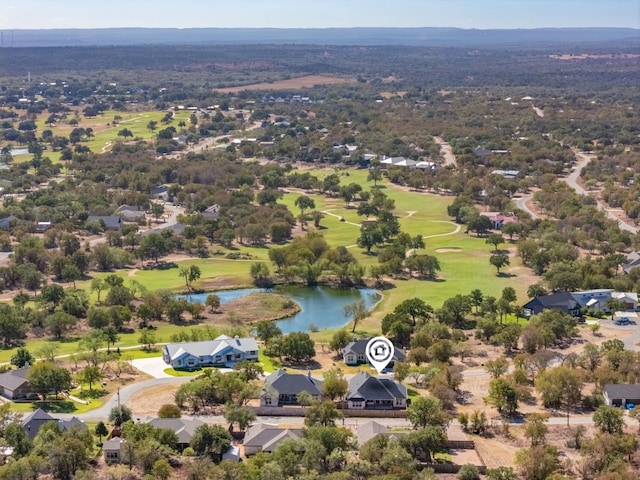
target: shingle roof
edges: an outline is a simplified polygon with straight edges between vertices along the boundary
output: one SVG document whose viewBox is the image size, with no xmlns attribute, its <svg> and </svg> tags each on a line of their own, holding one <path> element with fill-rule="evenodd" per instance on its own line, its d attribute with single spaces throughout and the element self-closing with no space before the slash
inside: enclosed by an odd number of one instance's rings
<svg viewBox="0 0 640 480">
<path fill-rule="evenodd" d="M 265 390 L 281 394 L 298 394 L 305 391 L 312 395 L 321 395 L 322 381 L 315 379 L 309 375 L 299 374 L 290 374 L 279 368 L 278 371 L 268 376 L 265 382 Z"/>
<path fill-rule="evenodd" d="M 568 312 L 571 310 L 579 309 L 580 305 L 569 292 L 558 292 L 552 294 L 541 296 L 534 299 L 525 304 L 523 308 L 531 309 L 535 314 L 545 309 L 558 309 L 564 312 Z"/>
<path fill-rule="evenodd" d="M 195 342 L 175 343 L 166 345 L 166 350 L 169 356 L 172 360 L 177 358 L 186 353 L 198 357 L 211 356 L 219 353 L 230 347 L 231 348 L 243 352 L 254 351 L 258 351 L 258 346 L 254 338 L 250 337 L 242 338 L 232 338 L 225 335 L 221 335 L 215 339 L 210 341 Z"/>
<path fill-rule="evenodd" d="M 301 437 L 302 433 L 302 429 L 280 429 L 275 425 L 258 423 L 251 426 L 247 431 L 244 438 L 243 445 L 246 447 L 260 447 L 264 448 L 266 444 L 271 449 L 275 448 L 276 444 L 285 439 L 288 438 L 296 439 Z"/>
<path fill-rule="evenodd" d="M 357 436 L 358 444 L 361 445 L 365 443 L 369 440 L 380 434 L 385 434 L 389 431 L 386 427 L 374 421 L 370 421 L 362 425 L 358 426 L 357 431 Z"/>
<path fill-rule="evenodd" d="M 28 382 L 29 367 L 24 367 L 24 368 L 13 370 L 0 374 L 0 387 L 13 391 L 22 386 Z"/>
<path fill-rule="evenodd" d="M 605 392 L 610 399 L 627 399 L 631 398 L 636 399 L 640 398 L 640 384 L 605 384 L 603 391 Z"/>
<path fill-rule="evenodd" d="M 348 400 L 352 399 L 375 400 L 393 400 L 397 398 L 407 398 L 407 390 L 405 386 L 388 378 L 374 377 L 365 372 L 358 372 L 349 382 L 349 386 L 346 398 Z"/>
<path fill-rule="evenodd" d="M 343 351 L 344 354 L 351 353 L 361 355 L 365 354 L 366 345 L 367 345 L 371 338 L 366 338 L 368 339 L 355 340 L 346 345 Z M 393 361 L 404 361 L 406 358 L 406 354 L 403 350 L 399 348 L 394 346 L 394 352 Z"/>
<path fill-rule="evenodd" d="M 189 444 L 196 430 L 199 426 L 206 425 L 203 421 L 196 419 L 168 418 L 156 418 L 149 421 L 149 424 L 156 428 L 160 428 L 169 429 L 175 432 L 178 438 L 178 442 L 182 444 Z"/>
</svg>

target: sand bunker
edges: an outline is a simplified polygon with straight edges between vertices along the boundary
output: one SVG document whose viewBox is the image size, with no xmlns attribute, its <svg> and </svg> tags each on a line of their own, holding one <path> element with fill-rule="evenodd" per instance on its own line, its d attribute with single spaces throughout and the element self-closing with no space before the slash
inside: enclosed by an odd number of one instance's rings
<svg viewBox="0 0 640 480">
<path fill-rule="evenodd" d="M 462 250 L 462 249 L 458 247 L 453 247 L 451 248 L 440 248 L 435 250 L 437 254 L 438 253 L 457 252 L 458 252 Z"/>
</svg>

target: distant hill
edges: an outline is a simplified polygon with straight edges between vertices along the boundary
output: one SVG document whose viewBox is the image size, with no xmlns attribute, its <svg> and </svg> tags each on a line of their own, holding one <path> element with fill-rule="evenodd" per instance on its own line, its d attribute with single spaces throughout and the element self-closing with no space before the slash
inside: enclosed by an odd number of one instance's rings
<svg viewBox="0 0 640 480">
<path fill-rule="evenodd" d="M 350 45 L 458 46 L 525 45 L 537 45 L 618 42 L 631 42 L 635 44 L 640 41 L 640 29 L 618 28 L 556 28 L 501 30 L 487 30 L 448 28 L 342 28 L 308 29 L 230 28 L 201 28 L 179 29 L 155 28 L 111 28 L 101 29 L 2 30 L 2 47 L 88 46 L 125 45 L 165 45 L 285 44 Z"/>
</svg>

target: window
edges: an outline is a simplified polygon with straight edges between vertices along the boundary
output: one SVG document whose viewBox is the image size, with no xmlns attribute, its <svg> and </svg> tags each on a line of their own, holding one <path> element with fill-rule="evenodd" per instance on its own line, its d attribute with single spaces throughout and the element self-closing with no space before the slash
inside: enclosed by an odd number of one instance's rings
<svg viewBox="0 0 640 480">
<path fill-rule="evenodd" d="M 264 400 L 265 405 L 271 405 L 271 397 L 265 397 Z"/>
</svg>

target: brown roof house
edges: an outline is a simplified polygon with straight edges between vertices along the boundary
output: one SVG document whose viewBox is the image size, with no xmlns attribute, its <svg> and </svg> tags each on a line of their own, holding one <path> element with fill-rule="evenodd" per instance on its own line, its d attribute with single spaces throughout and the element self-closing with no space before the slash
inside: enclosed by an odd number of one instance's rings
<svg viewBox="0 0 640 480">
<path fill-rule="evenodd" d="M 28 382 L 29 367 L 25 367 L 23 368 L 9 371 L 0 375 L 0 395 L 11 400 L 16 400 L 28 398 L 33 392 Z"/>
</svg>

